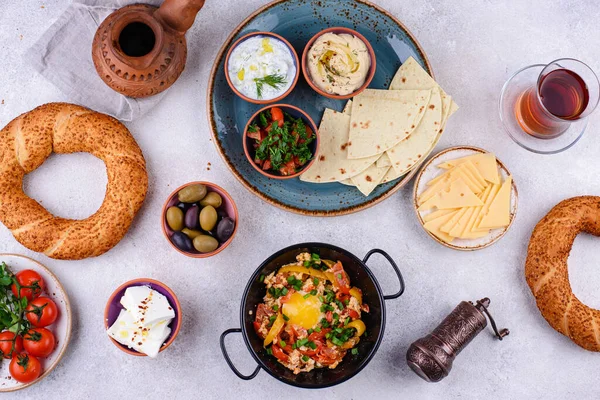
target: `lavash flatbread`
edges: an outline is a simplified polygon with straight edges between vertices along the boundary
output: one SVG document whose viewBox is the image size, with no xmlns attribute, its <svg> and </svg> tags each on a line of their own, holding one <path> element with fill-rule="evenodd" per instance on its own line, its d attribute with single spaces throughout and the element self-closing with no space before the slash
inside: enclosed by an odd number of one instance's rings
<svg viewBox="0 0 600 400">
<path fill-rule="evenodd" d="M 355 176 L 350 179 L 353 184 L 360 190 L 363 195 L 369 196 L 372 191 L 379 185 L 391 167 L 378 168 L 374 162 L 371 166 L 361 173 Z"/>
<path fill-rule="evenodd" d="M 384 167 L 388 167 L 392 165 L 392 163 L 387 153 L 388 152 L 386 152 L 381 155 L 381 156 L 376 162 L 377 167 L 383 168 Z"/>
<path fill-rule="evenodd" d="M 386 152 L 392 164 L 397 173 L 402 174 L 409 170 L 425 157 L 435 141 L 440 132 L 442 119 L 442 104 L 439 87 L 432 88 L 431 98 L 424 115 L 420 123 L 410 136 Z"/>
<path fill-rule="evenodd" d="M 383 90 L 367 89 L 355 97 L 352 104 L 348 152 L 348 159 L 360 159 L 378 155 L 391 148 L 410 135 L 417 126 L 425 113 L 425 109 L 429 102 L 431 90 Z"/>
<path fill-rule="evenodd" d="M 330 109 L 326 109 L 319 127 L 319 151 L 316 159 L 309 169 L 300 176 L 300 180 L 305 182 L 320 183 L 334 182 L 343 180 L 359 174 L 375 162 L 378 156 L 369 157 L 360 159 L 348 159 L 347 155 L 349 126 L 350 126 L 350 116 Z"/>
</svg>

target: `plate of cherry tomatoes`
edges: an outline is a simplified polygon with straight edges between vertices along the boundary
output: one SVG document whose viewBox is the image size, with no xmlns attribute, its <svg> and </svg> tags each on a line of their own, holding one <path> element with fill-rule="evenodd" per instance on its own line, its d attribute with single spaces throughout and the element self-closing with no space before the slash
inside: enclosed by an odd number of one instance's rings
<svg viewBox="0 0 600 400">
<path fill-rule="evenodd" d="M 0 254 L 0 392 L 9 392 L 27 387 L 39 381 L 49 374 L 60 361 L 70 340 L 72 319 L 70 304 L 68 297 L 57 277 L 47 268 L 31 258 L 14 254 Z"/>
</svg>

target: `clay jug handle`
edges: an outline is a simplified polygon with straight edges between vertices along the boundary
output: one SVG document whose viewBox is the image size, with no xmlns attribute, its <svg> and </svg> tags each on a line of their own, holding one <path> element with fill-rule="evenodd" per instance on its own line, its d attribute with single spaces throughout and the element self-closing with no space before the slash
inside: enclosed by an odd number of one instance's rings
<svg viewBox="0 0 600 400">
<path fill-rule="evenodd" d="M 166 0 L 154 14 L 156 19 L 160 21 L 163 25 L 183 35 L 194 23 L 196 15 L 203 6 L 206 0 Z"/>
</svg>

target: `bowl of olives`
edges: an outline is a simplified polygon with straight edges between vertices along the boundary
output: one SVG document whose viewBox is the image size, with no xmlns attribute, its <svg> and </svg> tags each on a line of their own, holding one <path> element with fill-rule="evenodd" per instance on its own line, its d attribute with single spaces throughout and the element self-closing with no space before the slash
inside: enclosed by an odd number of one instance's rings
<svg viewBox="0 0 600 400">
<path fill-rule="evenodd" d="M 176 189 L 169 197 L 163 207 L 162 214 L 162 227 L 164 235 L 172 246 L 181 253 L 187 256 L 197 258 L 206 258 L 219 253 L 230 244 L 237 230 L 237 223 L 239 218 L 237 208 L 231 196 L 222 188 L 212 183 L 206 182 L 191 182 Z"/>
</svg>

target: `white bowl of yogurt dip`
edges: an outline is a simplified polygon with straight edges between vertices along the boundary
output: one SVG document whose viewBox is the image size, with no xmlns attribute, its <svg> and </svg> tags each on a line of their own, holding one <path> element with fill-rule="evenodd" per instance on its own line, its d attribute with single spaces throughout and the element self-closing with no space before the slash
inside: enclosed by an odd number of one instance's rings
<svg viewBox="0 0 600 400">
<path fill-rule="evenodd" d="M 284 98 L 292 91 L 298 80 L 300 69 L 298 56 L 289 42 L 279 35 L 269 32 L 253 32 L 242 37 L 235 42 L 228 51 L 225 63 L 225 73 L 228 84 L 237 95 L 246 101 L 257 104 L 264 104 L 276 102 Z"/>
</svg>

